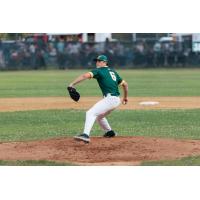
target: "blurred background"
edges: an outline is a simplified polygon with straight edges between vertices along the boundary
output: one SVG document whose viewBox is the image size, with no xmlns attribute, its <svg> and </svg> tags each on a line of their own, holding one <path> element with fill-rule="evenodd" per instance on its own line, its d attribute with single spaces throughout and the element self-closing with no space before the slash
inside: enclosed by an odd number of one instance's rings
<svg viewBox="0 0 200 200">
<path fill-rule="evenodd" d="M 94 64 L 91 60 L 99 54 L 106 54 L 110 61 L 108 64 L 116 68 L 125 68 L 129 69 L 140 68 L 156 68 L 163 67 L 167 68 L 184 67 L 200 67 L 200 34 L 196 33 L 0 33 L 0 70 L 43 69 L 76 69 L 93 68 Z"/>
</svg>

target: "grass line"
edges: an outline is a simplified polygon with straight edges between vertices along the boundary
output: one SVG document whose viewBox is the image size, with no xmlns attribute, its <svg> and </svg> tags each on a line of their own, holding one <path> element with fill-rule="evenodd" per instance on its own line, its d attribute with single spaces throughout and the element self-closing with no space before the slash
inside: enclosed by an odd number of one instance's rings
<svg viewBox="0 0 200 200">
<path fill-rule="evenodd" d="M 62 162 L 61 164 L 61 162 L 57 162 L 44 160 L 18 160 L 14 161 L 4 160 L 0 160 L 0 166 L 75 166 L 75 164 Z"/>
<path fill-rule="evenodd" d="M 143 166 L 200 166 L 200 156 L 189 156 L 191 157 L 186 157 L 181 159 L 173 160 L 157 161 L 146 161 L 141 164 Z"/>
</svg>

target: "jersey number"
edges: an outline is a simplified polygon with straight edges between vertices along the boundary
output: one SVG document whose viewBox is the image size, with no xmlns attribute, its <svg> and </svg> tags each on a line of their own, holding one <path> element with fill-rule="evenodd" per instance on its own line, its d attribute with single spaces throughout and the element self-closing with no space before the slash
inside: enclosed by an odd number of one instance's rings
<svg viewBox="0 0 200 200">
<path fill-rule="evenodd" d="M 115 81 L 116 81 L 116 77 L 114 72 L 109 72 L 111 76 L 111 78 Z"/>
</svg>

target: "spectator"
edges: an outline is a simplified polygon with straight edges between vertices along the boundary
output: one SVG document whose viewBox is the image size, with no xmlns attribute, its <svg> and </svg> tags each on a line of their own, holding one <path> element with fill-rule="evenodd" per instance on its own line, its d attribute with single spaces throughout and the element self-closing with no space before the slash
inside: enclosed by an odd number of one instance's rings
<svg viewBox="0 0 200 200">
<path fill-rule="evenodd" d="M 3 52 L 0 48 L 0 69 L 4 69 L 5 67 L 5 63 L 3 53 Z"/>
<path fill-rule="evenodd" d="M 60 69 L 86 67 L 92 67 L 93 63 L 91 62 L 92 58 L 99 54 L 105 54 L 113 61 L 110 64 L 116 67 L 120 66 L 121 67 L 125 66 L 134 67 L 160 67 L 187 66 L 185 65 L 198 66 L 200 63 L 200 57 L 199 53 L 192 52 L 191 48 L 186 47 L 178 43 L 168 42 L 153 42 L 143 41 L 127 43 L 117 42 L 112 42 L 108 40 L 104 43 L 91 43 L 69 42 L 65 42 L 64 38 L 59 38 L 58 40 L 52 41 L 35 40 L 23 41 L 8 43 L 0 41 L 0 68 L 19 69 L 38 69 L 42 67 L 45 68 L 48 66 L 55 66 Z"/>
<path fill-rule="evenodd" d="M 58 43 L 57 44 L 57 60 L 59 68 L 60 69 L 64 69 L 65 67 L 65 62 L 64 47 L 65 47 L 64 40 L 61 38 L 60 38 Z"/>
</svg>

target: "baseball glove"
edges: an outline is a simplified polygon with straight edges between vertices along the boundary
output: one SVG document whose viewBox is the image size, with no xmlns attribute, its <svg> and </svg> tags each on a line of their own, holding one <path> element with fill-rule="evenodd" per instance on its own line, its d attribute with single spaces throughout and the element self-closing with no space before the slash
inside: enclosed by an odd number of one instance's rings
<svg viewBox="0 0 200 200">
<path fill-rule="evenodd" d="M 75 102 L 79 101 L 80 97 L 80 95 L 76 90 L 75 88 L 71 87 L 67 87 L 67 89 L 71 98 L 75 101 L 77 101 Z"/>
</svg>

